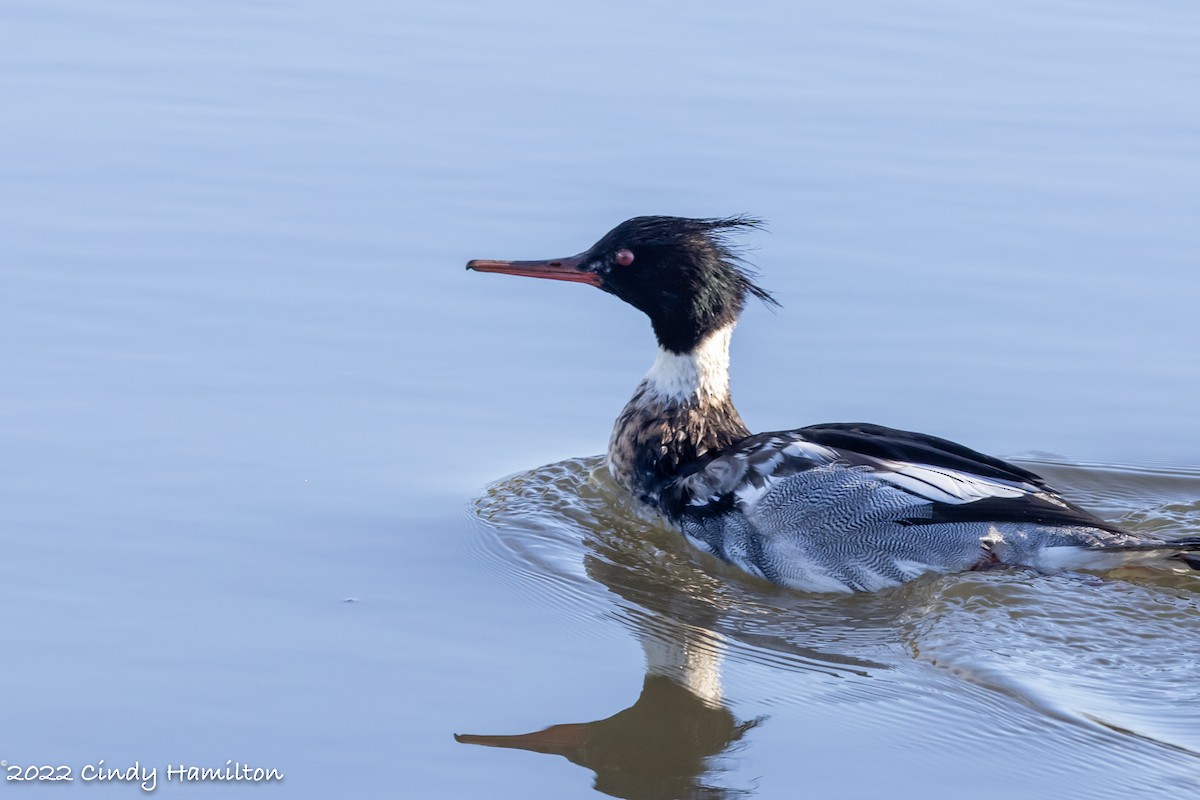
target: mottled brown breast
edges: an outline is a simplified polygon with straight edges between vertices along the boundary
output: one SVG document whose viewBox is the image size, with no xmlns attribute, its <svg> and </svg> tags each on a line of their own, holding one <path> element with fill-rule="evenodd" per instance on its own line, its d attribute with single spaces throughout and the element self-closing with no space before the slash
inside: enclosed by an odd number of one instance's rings
<svg viewBox="0 0 1200 800">
<path fill-rule="evenodd" d="M 608 450 L 609 469 L 616 481 L 634 495 L 656 505 L 662 487 L 703 456 L 722 449 L 748 436 L 749 432 L 729 400 L 695 399 L 685 402 L 663 399 L 642 384 L 615 422 Z"/>
</svg>

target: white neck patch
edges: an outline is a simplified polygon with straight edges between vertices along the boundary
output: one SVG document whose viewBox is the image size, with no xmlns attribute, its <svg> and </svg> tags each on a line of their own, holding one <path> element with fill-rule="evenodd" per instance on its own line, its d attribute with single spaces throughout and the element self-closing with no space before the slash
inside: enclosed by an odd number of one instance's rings
<svg viewBox="0 0 1200 800">
<path fill-rule="evenodd" d="M 642 382 L 649 390 L 665 399 L 681 402 L 693 399 L 724 401 L 729 398 L 729 345 L 734 324 L 731 324 L 714 332 L 699 342 L 691 352 L 683 354 L 672 353 L 660 347 L 657 358 Z"/>
</svg>

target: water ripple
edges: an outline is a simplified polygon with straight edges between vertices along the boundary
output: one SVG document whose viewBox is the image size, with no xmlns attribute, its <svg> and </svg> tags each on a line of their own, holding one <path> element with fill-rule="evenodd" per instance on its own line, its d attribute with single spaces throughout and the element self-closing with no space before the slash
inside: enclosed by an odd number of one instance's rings
<svg viewBox="0 0 1200 800">
<path fill-rule="evenodd" d="M 876 698 L 968 693 L 994 712 L 990 725 L 1002 725 L 1012 714 L 1009 701 L 1103 737 L 1132 737 L 1180 753 L 1200 755 L 1200 582 L 1192 575 L 1127 571 L 1105 577 L 1068 573 L 1047 576 L 1019 569 L 923 578 L 894 590 L 853 596 L 810 595 L 789 591 L 751 578 L 700 553 L 613 484 L 600 457 L 572 459 L 513 476 L 488 487 L 471 508 L 481 524 L 481 555 L 524 587 L 573 616 L 591 617 L 606 608 L 641 635 L 670 637 L 686 626 L 691 648 L 766 669 L 757 689 L 774 701 L 855 703 Z M 1041 463 L 1032 466 L 1077 501 L 1136 529 L 1200 535 L 1200 473 L 1148 471 Z M 770 675 L 808 673 L 817 679 L 798 686 L 772 679 Z"/>
</svg>

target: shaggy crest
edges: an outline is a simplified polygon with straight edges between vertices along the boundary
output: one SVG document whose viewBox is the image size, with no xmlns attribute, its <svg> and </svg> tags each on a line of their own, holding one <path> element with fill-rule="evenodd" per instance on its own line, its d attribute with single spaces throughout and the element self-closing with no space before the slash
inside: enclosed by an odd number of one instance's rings
<svg viewBox="0 0 1200 800">
<path fill-rule="evenodd" d="M 771 294 L 756 283 L 754 271 L 748 266 L 740 250 L 731 240 L 731 235 L 746 229 L 762 229 L 763 221 L 745 216 L 699 219 L 648 215 L 627 220 L 602 237 L 585 255 L 601 278 L 600 287 L 645 312 L 650 318 L 660 345 L 673 352 L 683 353 L 720 328 L 733 324 L 743 309 L 748 294 L 771 306 L 779 305 Z M 624 250 L 633 255 L 631 263 L 621 264 L 614 256 Z"/>
</svg>

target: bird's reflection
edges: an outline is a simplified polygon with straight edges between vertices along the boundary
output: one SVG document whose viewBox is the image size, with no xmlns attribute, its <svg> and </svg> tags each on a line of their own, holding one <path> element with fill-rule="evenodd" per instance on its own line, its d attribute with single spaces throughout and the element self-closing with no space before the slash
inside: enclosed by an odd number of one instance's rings
<svg viewBox="0 0 1200 800">
<path fill-rule="evenodd" d="M 608 795 L 633 800 L 674 800 L 678 798 L 724 798 L 750 794 L 745 790 L 723 788 L 705 783 L 719 771 L 713 758 L 730 751 L 759 720 L 739 722 L 718 697 L 702 696 L 692 685 L 695 673 L 664 674 L 667 665 L 651 665 L 637 701 L 630 707 L 604 719 L 590 722 L 558 724 L 537 732 L 514 735 L 455 735 L 457 742 L 559 755 L 596 773 L 594 788 Z M 700 685 L 712 688 L 711 676 L 702 676 Z"/>
<path fill-rule="evenodd" d="M 513 735 L 456 735 L 457 742 L 559 755 L 594 772 L 597 791 L 632 800 L 714 799 L 750 795 L 752 789 L 720 787 L 728 759 L 762 718 L 739 722 L 723 695 L 721 657 L 732 641 L 743 655 L 760 647 L 774 658 L 787 658 L 796 669 L 864 676 L 885 666 L 851 653 L 844 640 L 853 639 L 857 630 L 836 627 L 846 616 L 842 599 L 802 600 L 700 568 L 677 539 L 678 534 L 643 519 L 609 480 L 601 458 L 565 461 L 494 484 L 476 506 L 478 517 L 520 553 L 520 562 L 535 562 L 548 574 L 582 565 L 589 593 L 595 586 L 603 603 L 614 603 L 620 620 L 639 638 L 647 657 L 642 691 L 634 705 L 598 721 L 555 725 L 536 732 Z M 544 551 L 521 549 L 529 543 L 563 542 L 570 558 L 566 564 L 538 560 Z M 826 620 L 834 622 L 834 634 L 822 640 Z M 885 608 L 881 615 L 890 622 L 894 615 Z"/>
</svg>

